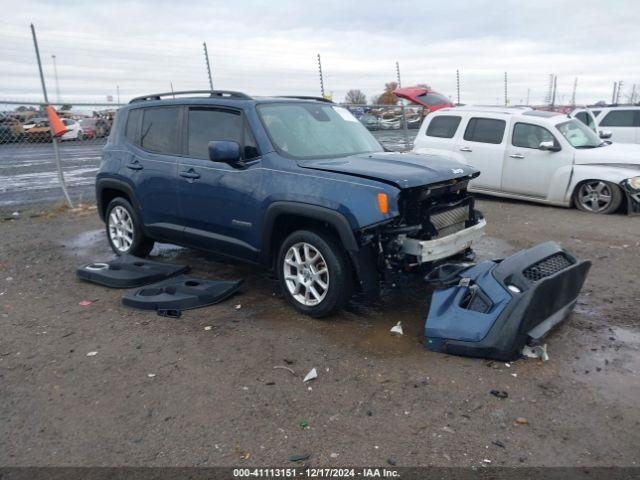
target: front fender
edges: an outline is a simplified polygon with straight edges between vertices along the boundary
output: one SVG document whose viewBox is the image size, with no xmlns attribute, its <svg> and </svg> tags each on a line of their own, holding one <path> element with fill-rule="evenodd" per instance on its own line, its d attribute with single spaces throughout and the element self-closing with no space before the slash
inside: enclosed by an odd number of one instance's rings
<svg viewBox="0 0 640 480">
<path fill-rule="evenodd" d="M 586 180 L 604 180 L 619 185 L 625 180 L 638 175 L 639 173 L 638 169 L 613 166 L 602 164 L 598 165 L 576 164 L 574 167 L 574 171 L 565 196 L 565 201 L 570 201 L 577 185 Z"/>
</svg>

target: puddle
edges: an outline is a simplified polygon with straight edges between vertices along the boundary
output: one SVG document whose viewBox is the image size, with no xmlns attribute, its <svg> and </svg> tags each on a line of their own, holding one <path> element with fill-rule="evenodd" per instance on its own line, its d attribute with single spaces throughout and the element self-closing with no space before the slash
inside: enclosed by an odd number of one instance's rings
<svg viewBox="0 0 640 480">
<path fill-rule="evenodd" d="M 96 252 L 104 258 L 105 256 L 109 258 L 115 257 L 108 244 L 105 229 L 98 229 L 83 232 L 76 236 L 64 242 L 67 252 L 71 253 L 75 256 L 88 256 Z"/>
<path fill-rule="evenodd" d="M 597 394 L 610 400 L 617 401 L 629 405 L 636 406 L 640 395 L 640 330 L 623 327 L 611 327 L 596 334 L 586 335 L 579 339 L 583 345 L 582 354 L 572 362 L 572 370 L 578 380 L 591 386 Z"/>
</svg>

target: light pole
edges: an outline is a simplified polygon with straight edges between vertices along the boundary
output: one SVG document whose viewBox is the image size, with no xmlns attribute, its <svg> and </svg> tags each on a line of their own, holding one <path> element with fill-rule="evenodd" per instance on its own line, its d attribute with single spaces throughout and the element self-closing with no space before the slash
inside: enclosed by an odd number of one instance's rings
<svg viewBox="0 0 640 480">
<path fill-rule="evenodd" d="M 58 103 L 60 103 L 60 96 L 59 83 L 57 69 L 56 59 L 56 55 L 54 54 L 52 55 L 54 70 L 55 81 L 56 87 L 56 98 Z"/>
</svg>

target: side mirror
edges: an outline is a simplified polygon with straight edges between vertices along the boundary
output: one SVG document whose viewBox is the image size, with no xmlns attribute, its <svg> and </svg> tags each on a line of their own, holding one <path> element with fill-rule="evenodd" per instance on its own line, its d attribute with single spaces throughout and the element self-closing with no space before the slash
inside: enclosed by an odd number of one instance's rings
<svg viewBox="0 0 640 480">
<path fill-rule="evenodd" d="M 220 140 L 222 141 L 210 141 L 208 147 L 209 157 L 211 161 L 225 163 L 237 168 L 241 168 L 244 164 L 241 154 L 239 143 L 233 141 Z"/>
<path fill-rule="evenodd" d="M 599 137 L 602 139 L 607 139 L 611 138 L 612 134 L 612 132 L 611 131 L 601 130 L 599 132 Z"/>
<path fill-rule="evenodd" d="M 560 146 L 558 146 L 552 141 L 544 141 L 539 144 L 539 149 L 545 151 L 556 152 L 561 150 Z"/>
</svg>

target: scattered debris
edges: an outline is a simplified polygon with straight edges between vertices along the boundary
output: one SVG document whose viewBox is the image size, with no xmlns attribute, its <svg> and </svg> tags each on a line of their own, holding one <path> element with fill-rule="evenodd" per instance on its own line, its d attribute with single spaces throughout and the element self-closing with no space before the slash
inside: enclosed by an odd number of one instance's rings
<svg viewBox="0 0 640 480">
<path fill-rule="evenodd" d="M 490 391 L 490 394 L 500 399 L 503 399 L 508 398 L 508 392 L 494 389 Z"/>
<path fill-rule="evenodd" d="M 491 460 L 487 459 L 483 459 L 483 463 L 487 464 L 491 464 L 492 462 Z"/>
<path fill-rule="evenodd" d="M 548 361 L 549 357 L 547 351 L 547 343 L 542 345 L 537 345 L 533 346 L 525 345 L 522 350 L 522 356 L 529 358 L 538 358 L 544 361 Z"/>
<path fill-rule="evenodd" d="M 304 420 L 300 420 L 299 425 L 301 429 L 309 429 L 310 427 L 308 421 L 303 419 Z"/>
<path fill-rule="evenodd" d="M 14 211 L 12 214 L 12 217 L 17 218 L 21 215 L 20 214 L 18 211 Z"/>
<path fill-rule="evenodd" d="M 338 453 L 332 452 L 330 455 L 331 458 L 336 458 L 340 455 Z"/>
<path fill-rule="evenodd" d="M 271 381 L 267 382 L 266 381 L 265 385 L 270 386 L 276 385 L 275 384 L 275 382 Z"/>
<path fill-rule="evenodd" d="M 289 461 L 294 462 L 302 461 L 307 460 L 311 457 L 311 454 L 309 453 L 304 453 L 306 454 L 293 455 L 289 457 Z"/>
<path fill-rule="evenodd" d="M 155 373 L 149 373 L 146 375 L 150 378 L 152 378 L 156 377 L 156 374 Z"/>
<path fill-rule="evenodd" d="M 83 300 L 78 303 L 79 306 L 88 306 L 97 301 L 97 299 L 93 299 L 95 300 Z"/>
<path fill-rule="evenodd" d="M 312 368 L 303 379 L 303 382 L 306 382 L 317 378 L 318 376 L 316 368 Z"/>
<path fill-rule="evenodd" d="M 277 365 L 272 368 L 274 369 L 283 369 L 288 371 L 292 374 L 295 375 L 295 371 L 292 369 L 286 366 Z"/>
<path fill-rule="evenodd" d="M 456 432 L 453 429 L 447 426 L 444 426 L 442 430 L 448 433 L 454 434 Z"/>
<path fill-rule="evenodd" d="M 240 304 L 236 304 L 234 308 L 237 310 L 240 310 L 242 307 L 242 305 Z"/>
<path fill-rule="evenodd" d="M 95 356 L 99 353 L 96 351 L 91 351 L 86 354 L 87 357 L 89 357 Z"/>
<path fill-rule="evenodd" d="M 396 466 L 397 462 L 395 458 L 394 457 L 390 457 L 387 459 L 387 463 L 392 466 Z"/>
<path fill-rule="evenodd" d="M 182 310 L 178 309 L 159 309 L 156 311 L 158 316 L 172 318 L 181 318 L 182 314 Z"/>
<path fill-rule="evenodd" d="M 291 359 L 284 358 L 283 360 L 287 365 L 291 365 L 295 363 L 295 361 L 293 360 L 289 360 Z"/>
<path fill-rule="evenodd" d="M 496 446 L 504 449 L 506 446 L 504 443 L 499 440 L 494 440 L 496 441 L 492 441 L 492 444 Z"/>
<path fill-rule="evenodd" d="M 515 423 L 519 425 L 528 425 L 529 423 L 529 422 L 526 418 L 522 417 L 518 417 L 515 419 Z"/>
<path fill-rule="evenodd" d="M 212 328 L 212 326 L 205 326 L 204 329 L 206 331 L 210 331 Z"/>
<path fill-rule="evenodd" d="M 402 323 L 400 320 L 396 325 L 391 328 L 390 331 L 391 333 L 399 335 L 403 335 L 403 332 Z"/>
</svg>

